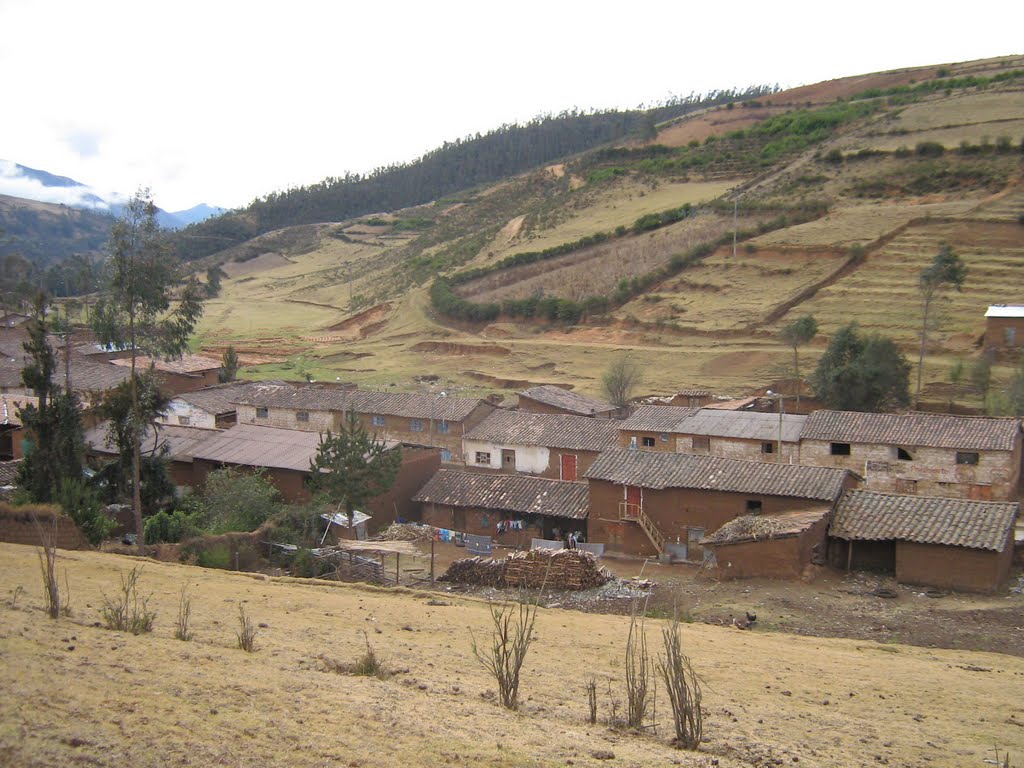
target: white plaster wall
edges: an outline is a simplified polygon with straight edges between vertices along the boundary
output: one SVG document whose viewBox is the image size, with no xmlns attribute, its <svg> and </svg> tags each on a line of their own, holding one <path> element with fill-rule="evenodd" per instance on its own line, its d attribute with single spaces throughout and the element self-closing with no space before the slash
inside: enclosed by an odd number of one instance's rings
<svg viewBox="0 0 1024 768">
<path fill-rule="evenodd" d="M 179 417 L 184 417 L 188 419 L 188 426 L 212 429 L 216 427 L 215 416 L 182 400 L 175 399 L 170 402 L 168 409 L 160 418 L 161 423 L 169 425 L 180 425 Z"/>
<path fill-rule="evenodd" d="M 467 466 L 485 466 L 495 469 L 502 469 L 501 450 L 514 450 L 516 454 L 516 471 L 533 474 L 540 474 L 547 470 L 550 459 L 550 452 L 546 447 L 499 444 L 482 441 L 463 439 L 463 455 Z M 485 465 L 476 463 L 476 452 L 485 452 L 490 453 L 490 463 Z"/>
</svg>

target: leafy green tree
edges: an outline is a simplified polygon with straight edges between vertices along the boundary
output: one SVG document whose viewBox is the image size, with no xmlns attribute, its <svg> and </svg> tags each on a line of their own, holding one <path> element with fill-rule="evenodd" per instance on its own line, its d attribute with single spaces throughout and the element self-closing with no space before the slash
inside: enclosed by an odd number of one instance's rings
<svg viewBox="0 0 1024 768">
<path fill-rule="evenodd" d="M 250 471 L 233 468 L 224 468 L 210 473 L 206 479 L 202 495 L 202 504 L 205 514 L 207 529 L 213 533 L 232 531 L 254 531 L 274 514 L 278 508 L 279 493 L 266 477 L 261 469 Z"/>
<path fill-rule="evenodd" d="M 311 462 L 310 488 L 324 501 L 336 505 L 339 510 L 344 508 L 350 527 L 353 521 L 353 513 L 371 499 L 389 490 L 394 483 L 402 461 L 399 447 L 390 448 L 385 442 L 368 433 L 355 414 L 350 412 L 346 422 L 338 433 L 329 432 L 321 436 L 317 454 Z"/>
<path fill-rule="evenodd" d="M 796 405 L 800 405 L 800 397 L 801 381 L 799 359 L 799 347 L 811 341 L 817 333 L 818 327 L 816 319 L 811 315 L 806 315 L 793 321 L 784 327 L 780 333 L 780 339 L 793 350 L 793 371 L 797 382 Z"/>
<path fill-rule="evenodd" d="M 981 397 L 983 403 L 987 400 L 992 380 L 992 363 L 990 354 L 983 354 L 972 366 L 970 370 L 970 380 L 973 387 L 977 390 Z"/>
<path fill-rule="evenodd" d="M 56 356 L 48 340 L 48 328 L 45 316 L 45 298 L 41 295 L 37 295 L 35 316 L 27 323 L 28 339 L 23 346 L 32 361 L 22 370 L 22 379 L 26 386 L 32 389 L 38 399 L 38 406 L 28 406 L 20 412 L 24 428 L 30 436 L 31 444 L 19 469 L 19 484 L 33 501 L 45 503 L 56 500 L 62 478 L 81 478 L 84 449 L 83 433 L 77 398 L 73 392 L 67 392 L 54 382 L 57 366 Z"/>
<path fill-rule="evenodd" d="M 220 293 L 222 280 L 227 274 L 219 265 L 215 264 L 207 269 L 206 295 L 211 298 L 217 297 Z"/>
<path fill-rule="evenodd" d="M 927 344 L 931 309 L 934 300 L 944 288 L 951 286 L 960 292 L 967 273 L 967 269 L 960 257 L 955 253 L 949 244 L 943 244 L 930 265 L 920 272 L 918 289 L 921 297 L 922 317 L 921 339 L 917 375 L 917 382 L 914 402 L 916 408 L 919 404 L 922 385 L 923 362 Z"/>
<path fill-rule="evenodd" d="M 237 377 L 237 373 L 240 367 L 240 361 L 236 351 L 233 345 L 229 345 L 225 350 L 222 356 L 221 367 L 219 375 L 219 379 L 222 383 L 233 382 Z"/>
<path fill-rule="evenodd" d="M 178 264 L 170 256 L 156 219 L 157 209 L 148 190 L 140 190 L 128 203 L 121 218 L 112 227 L 102 295 L 95 308 L 93 324 L 100 342 L 126 347 L 130 350 L 129 409 L 118 428 L 131 443 L 132 499 L 140 554 L 144 546 L 142 511 L 141 443 L 145 423 L 137 359 L 140 354 L 166 359 L 180 357 L 201 314 L 205 291 L 194 278 L 183 283 Z"/>
<path fill-rule="evenodd" d="M 634 391 L 641 382 L 643 375 L 640 366 L 628 356 L 622 356 L 612 362 L 602 377 L 602 392 L 612 404 L 618 408 L 623 408 L 629 405 Z"/>
<path fill-rule="evenodd" d="M 83 477 L 64 477 L 55 498 L 61 507 L 73 520 L 93 546 L 98 546 L 117 525 L 116 521 L 107 516 L 103 509 L 100 497 L 96 490 Z"/>
<path fill-rule="evenodd" d="M 861 336 L 855 322 L 837 330 L 811 378 L 816 393 L 832 409 L 860 411 L 875 411 L 907 405 L 909 401 L 909 383 L 910 365 L 891 339 L 879 335 Z"/>
<path fill-rule="evenodd" d="M 161 500 L 173 495 L 174 488 L 167 474 L 166 447 L 159 443 L 159 417 L 167 409 L 169 401 L 160 391 L 155 370 L 151 366 L 140 374 L 122 382 L 107 394 L 97 410 L 100 416 L 109 420 L 108 444 L 117 449 L 116 457 L 102 466 L 98 472 L 108 491 L 108 500 L 112 502 L 130 498 L 138 500 L 137 524 L 141 518 L 141 510 L 154 511 Z"/>
</svg>

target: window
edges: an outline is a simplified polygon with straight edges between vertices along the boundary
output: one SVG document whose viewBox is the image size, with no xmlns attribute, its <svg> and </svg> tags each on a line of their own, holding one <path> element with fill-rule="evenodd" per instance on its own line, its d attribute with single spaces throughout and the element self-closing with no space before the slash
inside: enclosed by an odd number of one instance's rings
<svg viewBox="0 0 1024 768">
<path fill-rule="evenodd" d="M 371 422 L 373 426 L 386 426 L 385 418 L 383 415 L 375 414 L 371 416 Z"/>
<path fill-rule="evenodd" d="M 177 420 L 179 425 L 184 425 L 186 426 L 190 424 L 190 416 L 182 416 L 178 415 Z"/>
<path fill-rule="evenodd" d="M 751 499 L 746 500 L 746 513 L 754 515 L 761 514 L 763 505 L 761 500 Z"/>
<path fill-rule="evenodd" d="M 637 437 L 635 436 L 630 436 L 629 439 L 629 448 L 632 449 L 636 449 L 637 447 Z"/>
<path fill-rule="evenodd" d="M 847 456 L 851 455 L 851 446 L 847 443 L 831 443 L 830 448 L 830 453 L 834 456 Z"/>
<path fill-rule="evenodd" d="M 436 424 L 436 431 L 441 434 L 447 434 L 449 431 L 449 425 L 446 421 L 442 421 Z"/>
<path fill-rule="evenodd" d="M 692 450 L 696 453 L 707 453 L 710 449 L 710 437 L 704 436 L 696 436 L 692 438 Z"/>
<path fill-rule="evenodd" d="M 956 465 L 978 465 L 979 461 L 979 453 L 975 452 L 956 452 Z"/>
<path fill-rule="evenodd" d="M 1004 329 L 1004 345 L 1007 347 L 1015 347 L 1015 328 L 1008 327 Z"/>
<path fill-rule="evenodd" d="M 452 462 L 452 454 L 450 450 L 446 448 L 441 450 L 441 460 L 444 462 Z"/>
<path fill-rule="evenodd" d="M 475 454 L 475 464 L 489 465 L 491 462 L 491 454 L 488 452 L 477 451 Z"/>
<path fill-rule="evenodd" d="M 897 447 L 896 450 L 896 458 L 901 461 L 913 461 L 913 457 L 908 451 L 903 448 Z"/>
<path fill-rule="evenodd" d="M 660 434 L 660 441 L 666 444 L 669 440 L 669 433 L 664 433 L 664 432 Z"/>
<path fill-rule="evenodd" d="M 305 411 L 298 411 L 296 414 L 296 421 L 301 423 L 305 423 L 309 422 L 309 413 Z"/>
<path fill-rule="evenodd" d="M 642 443 L 643 447 L 654 447 L 656 443 L 655 438 L 650 436 L 644 436 L 642 439 Z"/>
<path fill-rule="evenodd" d="M 761 454 L 774 454 L 775 450 L 775 444 L 772 442 L 763 442 L 761 446 Z"/>
<path fill-rule="evenodd" d="M 420 432 L 424 431 L 424 422 L 419 419 L 411 419 L 409 423 L 410 431 L 415 432 Z"/>
<path fill-rule="evenodd" d="M 265 407 L 257 407 L 256 410 L 256 418 L 268 418 L 268 409 Z"/>
</svg>

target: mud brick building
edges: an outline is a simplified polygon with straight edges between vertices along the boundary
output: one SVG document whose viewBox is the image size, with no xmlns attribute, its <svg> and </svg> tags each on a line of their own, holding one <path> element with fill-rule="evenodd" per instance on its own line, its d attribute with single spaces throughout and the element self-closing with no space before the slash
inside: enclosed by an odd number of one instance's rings
<svg viewBox="0 0 1024 768">
<path fill-rule="evenodd" d="M 234 382 L 221 384 L 178 395 L 171 399 L 167 411 L 160 415 L 159 420 L 163 424 L 211 429 L 226 429 L 237 423 L 237 409 L 236 400 L 252 392 L 294 388 L 294 386 L 281 381 L 270 381 L 266 382 Z"/>
<path fill-rule="evenodd" d="M 463 435 L 493 411 L 495 407 L 483 400 L 412 393 L 390 393 L 308 386 L 310 387 L 268 389 L 241 396 L 236 400 L 238 424 L 255 424 L 317 432 L 338 431 L 352 412 L 367 431 L 384 439 L 397 441 L 405 444 L 439 448 L 444 462 L 461 462 Z"/>
<path fill-rule="evenodd" d="M 825 564 L 827 549 L 827 534 L 831 510 L 828 506 L 815 509 L 761 516 L 745 516 L 728 522 L 717 531 L 704 539 L 704 547 L 714 552 L 717 576 L 722 579 L 762 578 L 798 578 L 804 575 L 808 566 Z"/>
<path fill-rule="evenodd" d="M 867 490 L 901 494 L 1002 501 L 1016 500 L 1018 494 L 1022 449 L 1021 421 L 1014 418 L 992 418 L 923 413 L 889 414 L 820 410 L 810 415 L 801 435 L 799 460 L 803 465 L 846 468 L 862 476 Z"/>
<path fill-rule="evenodd" d="M 519 472 L 568 481 L 579 480 L 601 451 L 613 447 L 618 439 L 619 423 L 613 420 L 558 414 L 527 413 L 519 411 L 497 410 L 468 432 L 463 439 L 464 460 L 467 466 L 512 472 Z"/>
<path fill-rule="evenodd" d="M 984 347 L 986 351 L 1007 354 L 1018 354 L 1024 346 L 1024 305 L 1013 305 L 998 304 L 989 306 L 985 314 L 985 322 Z"/>
<path fill-rule="evenodd" d="M 518 393 L 519 400 L 518 409 L 525 412 L 556 414 L 564 414 L 597 418 L 614 418 L 618 409 L 610 403 L 592 398 L 552 385 L 540 385 Z"/>
<path fill-rule="evenodd" d="M 735 411 L 712 409 L 702 409 L 694 415 L 681 420 L 672 431 L 677 452 L 708 455 L 747 460 L 798 464 L 800 435 L 807 417 L 802 415 L 765 413 L 753 411 Z"/>
<path fill-rule="evenodd" d="M 738 460 L 707 456 L 619 449 L 603 453 L 585 474 L 589 484 L 590 512 L 587 520 L 591 541 L 604 542 L 609 550 L 645 556 L 669 554 L 676 558 L 697 561 L 703 560 L 703 538 L 731 520 L 744 515 L 772 515 L 831 507 L 844 489 L 856 486 L 857 478 L 847 470 Z"/>
<path fill-rule="evenodd" d="M 618 445 L 624 448 L 634 448 L 652 451 L 676 452 L 675 429 L 680 422 L 696 414 L 700 408 L 690 407 L 647 405 L 641 405 L 626 419 L 620 422 Z"/>
<path fill-rule="evenodd" d="M 873 570 L 894 574 L 897 581 L 948 589 L 977 592 L 993 592 L 1008 579 L 1013 555 L 1014 525 L 1019 513 L 1019 503 L 989 502 L 934 497 L 904 496 L 855 489 L 845 494 L 838 503 L 829 531 L 833 544 L 830 548 L 830 560 L 836 567 Z"/>
<path fill-rule="evenodd" d="M 420 506 L 422 522 L 435 526 L 477 535 L 492 536 L 497 544 L 528 548 L 531 538 L 551 539 L 556 528 L 561 532 L 577 531 L 585 533 L 588 504 L 588 489 L 585 483 L 561 481 L 519 474 L 486 473 L 441 468 L 413 498 Z"/>
<path fill-rule="evenodd" d="M 179 359 L 167 361 L 141 356 L 136 357 L 136 371 L 143 371 L 152 364 L 156 372 L 160 388 L 165 395 L 173 396 L 184 392 L 188 392 L 218 384 L 221 365 L 220 360 L 200 355 L 186 354 Z M 112 365 L 131 370 L 131 361 L 127 357 L 108 361 Z"/>
</svg>

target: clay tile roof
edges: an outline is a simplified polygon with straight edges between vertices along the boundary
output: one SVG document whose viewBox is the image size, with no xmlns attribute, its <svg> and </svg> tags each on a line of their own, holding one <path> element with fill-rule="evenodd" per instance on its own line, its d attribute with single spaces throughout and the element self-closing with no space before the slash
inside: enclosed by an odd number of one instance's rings
<svg viewBox="0 0 1024 768">
<path fill-rule="evenodd" d="M 18 460 L 6 461 L 0 462 L 0 487 L 11 486 L 16 485 L 17 477 L 22 460 Z"/>
<path fill-rule="evenodd" d="M 586 416 L 611 412 L 616 410 L 612 404 L 601 400 L 590 398 L 554 385 L 541 385 L 530 388 L 519 393 L 519 398 L 526 398 L 576 414 Z"/>
<path fill-rule="evenodd" d="M 352 410 L 358 413 L 461 422 L 485 401 L 480 399 L 451 397 L 413 393 L 395 393 L 354 390 L 329 389 L 312 386 L 289 389 L 280 388 L 255 391 L 237 397 L 234 402 L 253 406 L 312 410 L 347 411 Z"/>
<path fill-rule="evenodd" d="M 509 445 L 538 446 L 600 452 L 615 445 L 618 439 L 619 423 L 615 421 L 562 414 L 548 414 L 503 410 L 497 410 L 465 434 L 464 439 Z"/>
<path fill-rule="evenodd" d="M 782 441 L 794 443 L 798 441 L 807 418 L 803 415 L 787 414 L 780 414 L 749 411 L 729 411 L 704 408 L 694 415 L 677 425 L 676 431 L 694 435 L 702 435 L 729 438 L 742 438 L 765 441 L 777 441 L 781 435 Z"/>
<path fill-rule="evenodd" d="M 141 356 L 136 356 L 136 369 L 141 371 L 147 368 L 152 364 L 157 371 L 180 374 L 194 374 L 219 369 L 221 365 L 221 360 L 200 355 L 190 354 L 185 354 L 178 360 L 171 360 L 167 361 Z M 111 364 L 131 368 L 131 358 L 122 358 L 109 361 Z"/>
<path fill-rule="evenodd" d="M 235 382 L 220 384 L 177 395 L 174 399 L 187 402 L 213 415 L 232 412 L 236 410 L 235 403 L 249 392 L 258 391 L 270 386 L 288 388 L 292 386 L 283 382 L 276 381 L 272 382 Z"/>
<path fill-rule="evenodd" d="M 414 497 L 412 501 L 457 507 L 468 507 L 578 519 L 586 518 L 589 505 L 588 486 L 584 483 L 568 482 L 517 474 L 492 474 L 440 469 Z"/>
<path fill-rule="evenodd" d="M 977 501 L 947 498 L 898 495 L 851 489 L 840 500 L 830 527 L 830 536 L 850 540 L 897 540 L 928 544 L 938 544 L 999 551 L 1004 548 L 1019 511 L 1019 503 Z"/>
<path fill-rule="evenodd" d="M 77 392 L 105 392 L 114 388 L 130 377 L 130 370 L 125 368 L 113 365 L 109 362 L 96 360 L 83 356 L 72 356 L 71 369 L 72 388 Z M 54 374 L 54 380 L 63 385 L 64 375 L 62 364 Z"/>
<path fill-rule="evenodd" d="M 710 456 L 634 450 L 625 449 L 605 452 L 594 461 L 585 474 L 586 478 L 654 489 L 679 488 L 834 501 L 840 494 L 850 473 L 846 470 L 730 459 Z"/>
<path fill-rule="evenodd" d="M 39 407 L 39 399 L 33 396 L 10 394 L 4 394 L 0 396 L 0 424 L 5 425 L 22 426 L 21 410 L 29 406 Z"/>
<path fill-rule="evenodd" d="M 810 415 L 801 436 L 805 440 L 819 440 L 835 442 L 917 446 L 966 450 L 1013 450 L 1021 431 L 1020 420 L 1013 418 L 994 418 L 913 412 L 904 414 L 890 414 L 819 410 Z"/>
<path fill-rule="evenodd" d="M 692 407 L 641 405 L 626 419 L 620 423 L 620 429 L 627 431 L 641 431 L 670 432 L 677 431 L 676 426 L 683 420 L 695 415 L 701 409 Z"/>
<path fill-rule="evenodd" d="M 155 439 L 152 427 L 147 427 L 142 440 L 142 450 L 144 455 L 148 455 L 167 449 L 166 457 L 174 461 L 190 462 L 198 446 L 211 437 L 222 433 L 223 431 L 173 425 L 160 424 Z M 95 453 L 106 455 L 115 455 L 117 451 L 109 431 L 109 422 L 105 421 L 86 431 L 84 438 L 86 445 Z"/>
</svg>

